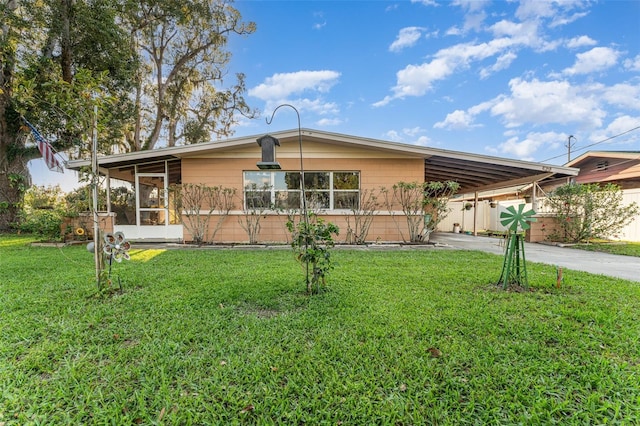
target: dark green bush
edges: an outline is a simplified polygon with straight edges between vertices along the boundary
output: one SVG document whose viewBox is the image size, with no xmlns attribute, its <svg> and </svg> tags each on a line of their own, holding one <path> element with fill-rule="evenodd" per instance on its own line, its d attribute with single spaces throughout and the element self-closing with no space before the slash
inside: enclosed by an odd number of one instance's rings
<svg viewBox="0 0 640 426">
<path fill-rule="evenodd" d="M 20 216 L 19 228 L 21 232 L 33 234 L 41 240 L 52 241 L 60 240 L 62 236 L 61 233 L 62 215 L 60 211 L 52 209 L 36 209 L 27 214 L 21 213 Z"/>
</svg>

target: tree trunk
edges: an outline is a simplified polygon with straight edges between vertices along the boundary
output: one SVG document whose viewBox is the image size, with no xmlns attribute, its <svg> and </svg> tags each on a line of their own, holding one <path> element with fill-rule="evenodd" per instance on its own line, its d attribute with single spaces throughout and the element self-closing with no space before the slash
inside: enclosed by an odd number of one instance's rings
<svg viewBox="0 0 640 426">
<path fill-rule="evenodd" d="M 23 194 L 31 180 L 27 167 L 27 160 L 21 155 L 24 148 L 24 142 L 19 139 L 20 129 L 20 116 L 12 107 L 12 88 L 15 69 L 16 53 L 11 43 L 16 35 L 11 27 L 4 22 L 8 22 L 7 17 L 17 9 L 17 1 L 9 0 L 5 6 L 2 27 L 0 33 L 0 231 L 7 231 L 16 220 Z"/>
<path fill-rule="evenodd" d="M 73 79 L 72 60 L 72 52 L 70 28 L 70 21 L 72 13 L 73 4 L 75 3 L 75 0 L 63 0 L 61 9 L 60 18 L 62 21 L 62 28 L 60 37 L 61 43 L 61 57 L 60 62 L 62 73 L 62 77 L 65 82 L 71 83 Z"/>
<path fill-rule="evenodd" d="M 19 130 L 13 132 L 11 128 L 18 127 L 13 119 L 20 119 L 5 103 L 6 97 L 0 95 L 0 231 L 8 231 L 16 221 L 19 210 L 19 206 L 23 196 L 24 192 L 30 184 L 30 176 L 27 165 L 28 161 L 25 157 L 16 153 L 22 151 L 25 144 L 18 139 Z M 10 123 L 7 119 L 7 116 L 13 118 Z"/>
</svg>

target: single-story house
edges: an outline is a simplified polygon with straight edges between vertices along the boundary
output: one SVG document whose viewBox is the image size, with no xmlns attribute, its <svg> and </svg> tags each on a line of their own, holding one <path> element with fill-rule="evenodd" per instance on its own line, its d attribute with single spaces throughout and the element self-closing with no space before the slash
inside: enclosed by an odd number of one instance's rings
<svg viewBox="0 0 640 426">
<path fill-rule="evenodd" d="M 326 220 L 334 223 L 344 230 L 351 210 L 359 205 L 364 194 L 391 187 L 399 182 L 456 181 L 460 186 L 459 193 L 475 193 L 534 182 L 552 177 L 561 178 L 576 176 L 579 169 L 392 142 L 309 129 L 296 129 L 271 133 L 275 143 L 262 135 L 234 138 L 206 143 L 103 156 L 98 159 L 100 173 L 106 177 L 108 199 L 106 217 L 111 218 L 113 230 L 123 232 L 130 240 L 161 241 L 191 241 L 192 236 L 173 207 L 175 203 L 170 190 L 171 185 L 201 184 L 236 189 L 236 200 L 212 242 L 221 243 L 241 243 L 250 240 L 242 222 L 247 213 L 248 187 L 268 188 L 261 195 L 269 205 L 279 206 L 278 210 L 261 209 L 259 242 L 286 242 L 288 237 L 285 225 L 287 218 L 283 212 L 300 208 L 300 170 L 303 165 L 307 194 L 314 195 L 314 208 Z M 390 211 L 381 208 L 373 218 L 367 241 L 402 241 L 404 237 Z M 76 170 L 91 166 L 90 160 L 76 160 L 68 162 L 67 167 Z"/>
<path fill-rule="evenodd" d="M 640 206 L 640 151 L 592 151 L 584 153 L 566 164 L 567 167 L 579 168 L 580 172 L 575 178 L 575 183 L 599 183 L 603 184 L 612 183 L 617 185 L 622 189 L 623 199 L 623 204 L 627 205 L 634 202 Z M 637 218 L 618 233 L 618 238 L 629 241 L 640 241 L 640 217 Z"/>
<path fill-rule="evenodd" d="M 614 183 L 621 187 L 623 190 L 640 188 L 640 151 L 589 151 L 572 160 L 565 165 L 568 167 L 579 168 L 580 172 L 575 178 L 575 183 Z"/>
</svg>

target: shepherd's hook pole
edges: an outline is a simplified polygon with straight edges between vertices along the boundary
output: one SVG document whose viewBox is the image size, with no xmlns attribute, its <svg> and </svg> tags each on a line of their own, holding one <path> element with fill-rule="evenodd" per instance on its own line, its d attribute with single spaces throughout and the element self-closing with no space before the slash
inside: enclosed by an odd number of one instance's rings
<svg viewBox="0 0 640 426">
<path fill-rule="evenodd" d="M 272 122 L 276 112 L 282 107 L 289 107 L 293 109 L 297 115 L 298 131 L 298 137 L 300 156 L 300 182 L 302 203 L 303 217 L 307 234 L 309 230 L 308 228 L 309 222 L 306 202 L 305 185 L 305 179 L 303 161 L 302 141 L 301 132 L 301 124 L 299 111 L 293 105 L 285 103 L 277 106 L 274 110 L 270 118 L 265 120 L 269 126 Z M 307 259 L 306 263 L 306 284 L 308 289 L 309 283 L 309 263 Z M 306 235 L 304 239 L 305 245 L 305 255 L 308 249 L 308 243 Z"/>
<path fill-rule="evenodd" d="M 101 268 L 99 231 L 98 214 L 98 185 L 99 181 L 98 176 L 97 141 L 97 122 L 98 106 L 94 104 L 94 111 L 92 135 L 92 199 L 93 221 L 94 256 L 96 283 L 98 290 L 100 290 Z"/>
</svg>

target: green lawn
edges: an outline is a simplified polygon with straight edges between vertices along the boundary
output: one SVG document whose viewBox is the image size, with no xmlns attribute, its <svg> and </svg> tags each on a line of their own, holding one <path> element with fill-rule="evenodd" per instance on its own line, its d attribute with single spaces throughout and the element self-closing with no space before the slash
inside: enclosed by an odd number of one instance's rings
<svg viewBox="0 0 640 426">
<path fill-rule="evenodd" d="M 336 267 L 329 276 L 330 291 L 311 297 L 304 295 L 303 273 L 289 250 L 134 250 L 130 262 L 115 265 L 114 272 L 124 281 L 124 293 L 96 297 L 92 256 L 83 247 L 31 248 L 26 237 L 0 236 L 0 425 L 59 424 L 266 424 L 389 425 L 434 424 L 640 424 L 640 284 L 566 270 L 564 287 L 555 289 L 556 275 L 553 266 L 529 264 L 530 293 L 501 291 L 491 284 L 499 279 L 502 257 L 488 254 L 440 249 L 384 251 L 335 250 Z"/>
<path fill-rule="evenodd" d="M 591 242 L 588 244 L 578 244 L 573 247 L 589 251 L 596 251 L 609 253 L 613 254 L 640 257 L 640 243 L 632 242 Z"/>
</svg>

